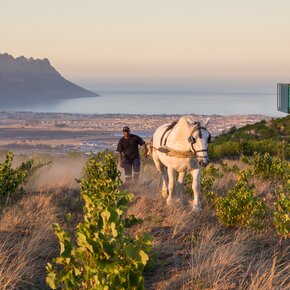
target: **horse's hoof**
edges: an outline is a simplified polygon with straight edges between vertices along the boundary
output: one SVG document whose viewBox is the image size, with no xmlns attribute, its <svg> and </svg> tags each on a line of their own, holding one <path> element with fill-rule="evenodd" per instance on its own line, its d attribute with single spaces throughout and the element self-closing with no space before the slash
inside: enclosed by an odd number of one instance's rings
<svg viewBox="0 0 290 290">
<path fill-rule="evenodd" d="M 178 197 L 177 199 L 176 197 L 176 203 L 181 204 L 185 203 L 184 202 L 183 198 Z"/>
<path fill-rule="evenodd" d="M 197 212 L 201 211 L 201 210 L 200 206 L 194 205 L 193 206 L 192 210 L 193 212 Z"/>
<path fill-rule="evenodd" d="M 166 199 L 168 195 L 167 191 L 162 191 L 161 193 L 163 198 Z"/>
<path fill-rule="evenodd" d="M 170 198 L 171 199 L 167 198 L 166 201 L 166 203 L 169 207 L 172 203 L 172 199 Z"/>
</svg>

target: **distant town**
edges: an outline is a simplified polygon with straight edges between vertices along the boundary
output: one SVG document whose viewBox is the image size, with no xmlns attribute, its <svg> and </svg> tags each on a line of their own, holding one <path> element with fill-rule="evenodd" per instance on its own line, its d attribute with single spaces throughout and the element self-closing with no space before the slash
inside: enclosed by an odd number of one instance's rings
<svg viewBox="0 0 290 290">
<path fill-rule="evenodd" d="M 172 122 L 179 119 L 181 115 L 136 115 L 114 114 L 82 114 L 60 113 L 11 112 L 0 112 L 0 150 L 12 150 L 21 153 L 29 154 L 42 153 L 55 153 L 60 154 L 72 151 L 88 152 L 93 151 L 98 151 L 106 148 L 115 149 L 118 141 L 122 134 L 122 129 L 124 125 L 130 126 L 132 132 L 137 134 L 149 141 L 157 127 L 163 124 Z M 197 121 L 204 122 L 209 116 L 211 121 L 208 129 L 211 133 L 213 137 L 227 131 L 234 126 L 237 128 L 263 120 L 268 120 L 272 118 L 261 115 L 236 115 L 228 116 L 210 115 L 195 115 Z"/>
</svg>

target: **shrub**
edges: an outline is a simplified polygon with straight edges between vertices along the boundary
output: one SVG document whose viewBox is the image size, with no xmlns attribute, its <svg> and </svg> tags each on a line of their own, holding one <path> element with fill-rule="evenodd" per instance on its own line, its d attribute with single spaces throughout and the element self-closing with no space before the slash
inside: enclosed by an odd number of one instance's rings
<svg viewBox="0 0 290 290">
<path fill-rule="evenodd" d="M 147 253 L 151 248 L 151 237 L 147 233 L 137 236 L 133 239 L 126 234 L 125 226 L 126 221 L 124 217 L 128 208 L 128 204 L 133 198 L 133 194 L 127 191 L 119 191 L 121 180 L 114 157 L 110 154 L 99 153 L 101 154 L 91 156 L 87 163 L 85 176 L 81 181 L 81 195 L 84 201 L 84 220 L 78 225 L 74 235 L 76 242 L 75 244 L 67 233 L 56 223 L 53 227 L 55 232 L 59 240 L 60 246 L 60 255 L 47 265 L 48 276 L 46 281 L 52 289 L 60 288 L 77 289 L 144 289 L 142 272 L 149 258 Z"/>
<path fill-rule="evenodd" d="M 252 174 L 258 176 L 264 180 L 270 180 L 273 182 L 281 181 L 285 183 L 289 177 L 289 175 L 290 169 L 288 161 L 284 161 L 277 157 L 273 157 L 268 153 L 263 154 L 265 155 L 258 154 L 260 153 L 255 152 L 253 158 L 242 158 L 242 161 L 247 164 L 251 165 Z"/>
<path fill-rule="evenodd" d="M 226 162 L 222 161 L 220 163 L 222 169 L 224 173 L 235 172 L 233 173 L 237 173 L 241 170 L 240 169 L 237 165 L 238 164 L 234 164 L 231 168 Z"/>
<path fill-rule="evenodd" d="M 6 158 L 4 162 L 0 164 L 0 198 L 3 197 L 9 196 L 14 193 L 21 188 L 21 186 L 26 184 L 31 176 L 35 171 L 41 167 L 50 163 L 51 162 L 44 163 L 38 162 L 34 159 L 29 159 L 26 161 L 21 163 L 18 167 L 14 168 L 12 166 L 13 161 L 14 157 L 14 153 L 8 151 L 6 154 Z"/>
<path fill-rule="evenodd" d="M 215 203 L 216 208 L 217 216 L 220 222 L 227 226 L 232 227 L 239 226 L 244 227 L 248 227 L 256 229 L 263 229 L 267 224 L 268 217 L 269 211 L 264 200 L 260 200 L 258 197 L 253 195 L 254 185 L 249 183 L 249 178 L 251 173 L 246 171 L 240 171 L 238 181 L 234 188 L 228 191 L 225 197 L 220 197 L 216 198 Z"/>
<path fill-rule="evenodd" d="M 261 154 L 268 153 L 272 156 L 279 156 L 280 158 L 288 160 L 290 157 L 290 146 L 288 142 L 268 139 L 266 140 L 256 140 L 226 141 L 220 144 L 219 140 L 213 142 L 209 147 L 209 155 L 211 160 L 219 160 L 224 158 L 233 159 L 238 159 L 241 155 L 248 156 L 253 156 L 254 152 L 257 152 Z"/>
<path fill-rule="evenodd" d="M 278 198 L 274 205 L 275 210 L 274 213 L 274 223 L 276 230 L 278 234 L 282 238 L 290 238 L 290 199 L 289 194 L 285 188 L 281 187 L 276 192 Z"/>
<path fill-rule="evenodd" d="M 201 182 L 201 190 L 202 194 L 204 194 L 207 200 L 212 201 L 213 201 L 216 195 L 212 190 L 214 183 L 216 179 L 222 177 L 223 175 L 218 168 L 217 168 L 212 164 L 207 167 L 202 169 Z M 187 174 L 185 179 L 184 188 L 185 192 L 190 194 L 191 195 L 193 194 L 192 189 L 192 178 L 191 174 Z"/>
<path fill-rule="evenodd" d="M 241 152 L 241 146 L 239 142 L 229 141 L 228 141 L 221 144 L 216 144 L 214 143 L 209 145 L 209 156 L 211 160 L 219 160 L 223 158 L 236 158 L 240 156 Z"/>
</svg>

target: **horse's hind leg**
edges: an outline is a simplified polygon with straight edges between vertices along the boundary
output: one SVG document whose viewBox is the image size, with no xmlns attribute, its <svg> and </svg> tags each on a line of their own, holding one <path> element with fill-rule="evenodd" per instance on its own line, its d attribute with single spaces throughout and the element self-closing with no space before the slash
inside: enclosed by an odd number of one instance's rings
<svg viewBox="0 0 290 290">
<path fill-rule="evenodd" d="M 166 199 L 168 194 L 168 180 L 167 169 L 161 162 L 156 153 L 153 153 L 152 156 L 153 156 L 153 160 L 157 169 L 161 174 L 162 180 L 162 189 L 161 193 L 164 199 Z"/>
<path fill-rule="evenodd" d="M 201 173 L 201 169 L 195 169 L 190 171 L 191 174 L 193 179 L 192 185 L 192 189 L 194 194 L 193 207 L 193 211 L 197 211 L 200 210 L 200 191 L 201 184 L 200 186 Z"/>
<path fill-rule="evenodd" d="M 170 205 L 172 202 L 172 195 L 174 190 L 175 184 L 175 172 L 172 168 L 168 168 L 168 190 L 169 194 L 166 201 L 167 205 Z"/>
<path fill-rule="evenodd" d="M 185 179 L 186 173 L 186 171 L 182 172 L 180 172 L 178 173 L 177 186 L 177 190 L 179 199 L 182 199 L 183 195 L 183 184 Z"/>
</svg>

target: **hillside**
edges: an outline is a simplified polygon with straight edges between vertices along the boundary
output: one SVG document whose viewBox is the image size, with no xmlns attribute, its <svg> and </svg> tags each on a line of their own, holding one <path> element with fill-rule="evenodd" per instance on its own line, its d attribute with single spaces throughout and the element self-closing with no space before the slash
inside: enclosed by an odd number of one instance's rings
<svg viewBox="0 0 290 290">
<path fill-rule="evenodd" d="M 263 120 L 254 124 L 244 126 L 238 129 L 236 127 L 232 127 L 229 131 L 214 138 L 213 142 L 209 147 L 209 155 L 212 160 L 218 160 L 222 158 L 238 158 L 242 155 L 252 156 L 254 152 L 264 153 L 268 152 L 272 155 L 277 155 L 283 159 L 290 159 L 290 115 L 282 118 L 272 119 L 267 122 Z"/>
<path fill-rule="evenodd" d="M 282 118 L 272 119 L 267 122 L 263 120 L 257 123 L 244 126 L 238 129 L 236 127 L 232 127 L 229 132 L 221 135 L 215 138 L 214 143 L 217 144 L 221 144 L 227 141 L 240 141 L 241 139 L 245 141 L 248 140 L 264 140 L 268 139 L 281 141 L 279 140 L 285 139 L 286 141 L 290 141 L 290 115 Z"/>
<path fill-rule="evenodd" d="M 233 289 L 290 289 L 289 265 L 290 251 L 290 239 L 281 239 L 273 223 L 273 211 L 277 211 L 275 203 L 279 197 L 277 190 L 284 180 L 277 181 L 272 175 L 267 179 L 261 179 L 258 172 L 249 182 L 244 180 L 242 187 L 248 195 L 254 193 L 258 200 L 263 200 L 271 210 L 270 216 L 263 216 L 264 231 L 237 223 L 234 227 L 226 225 L 220 218 L 216 206 L 217 202 L 210 198 L 213 191 L 219 199 L 229 194 L 233 189 L 237 192 L 238 173 L 235 168 L 246 170 L 250 167 L 242 162 L 227 161 L 227 165 L 223 164 L 215 164 L 204 170 L 202 180 L 202 210 L 198 212 L 191 212 L 192 193 L 190 191 L 191 181 L 186 182 L 183 202 L 175 198 L 171 207 L 167 207 L 160 193 L 160 175 L 152 180 L 156 173 L 155 165 L 149 163 L 143 168 L 141 183 L 127 188 L 136 196 L 127 206 L 124 197 L 120 203 L 122 210 L 117 212 L 129 211 L 117 222 L 107 223 L 108 229 L 105 234 L 110 235 L 110 224 L 114 229 L 120 220 L 127 220 L 126 229 L 120 236 L 120 242 L 126 234 L 131 238 L 125 241 L 130 242 L 148 232 L 152 238 L 152 247 L 144 273 L 144 285 L 146 290 Z M 90 190 L 81 189 L 75 178 L 79 179 L 83 174 L 81 166 L 91 164 L 97 169 L 100 163 L 86 163 L 87 156 L 56 156 L 51 166 L 40 169 L 25 187 L 25 194 L 21 191 L 12 193 L 10 202 L 6 204 L 6 198 L 0 194 L 0 255 L 2 259 L 0 263 L 0 289 L 50 289 L 46 283 L 47 272 L 45 265 L 60 256 L 61 244 L 51 227 L 52 223 L 59 223 L 71 239 L 66 240 L 66 250 L 69 245 L 76 246 L 74 233 L 85 226 L 84 217 L 87 212 L 91 213 L 92 205 L 102 205 L 106 203 L 83 197 L 85 192 L 98 188 L 96 184 L 105 184 L 115 182 L 110 179 L 103 183 L 102 178 L 86 183 Z M 112 251 L 108 241 L 103 251 L 115 256 L 103 260 L 98 264 L 108 272 L 124 261 L 116 258 L 119 251 Z M 91 251 L 99 251 L 99 246 L 90 247 L 89 241 L 93 246 L 100 236 L 96 234 L 93 239 L 82 240 L 81 250 L 87 254 Z M 100 195 L 108 199 L 113 195 L 123 197 L 128 191 L 119 192 L 116 187 L 103 187 Z M 62 289 L 96 289 L 88 287 L 62 287 Z M 103 167 L 108 172 L 114 172 L 114 165 Z M 98 227 L 90 226 L 96 233 L 104 224 L 99 222 Z M 109 289 L 138 289 L 131 287 L 110 287 Z M 26 159 L 22 156 L 18 156 L 18 164 Z M 58 261 L 68 261 L 74 263 L 74 259 L 58 259 Z M 85 259 L 89 267 L 94 259 Z M 110 214 L 116 207 L 110 207 L 106 214 Z M 124 268 L 120 266 L 117 273 L 121 275 Z M 240 215 L 239 211 L 233 211 L 231 216 Z M 0 153 L 0 167 L 4 157 Z M 58 237 L 64 237 L 63 232 L 59 232 Z M 107 218 L 102 211 L 100 218 Z M 256 187 L 248 186 L 255 181 Z M 92 171 L 92 178 L 95 179 L 95 171 Z M 255 205 L 256 199 L 250 198 Z M 119 242 L 115 248 L 121 248 Z M 100 211 L 95 211 L 94 218 Z M 106 262 L 111 267 L 104 267 Z M 246 212 L 252 211 L 248 206 Z"/>
<path fill-rule="evenodd" d="M 201 180 L 201 212 L 192 212 L 192 178 L 188 174 L 185 180 L 183 198 L 174 193 L 172 206 L 167 206 L 161 195 L 160 177 L 152 160 L 142 160 L 140 182 L 136 184 L 122 184 L 116 161 L 116 155 L 105 152 L 89 156 L 75 150 L 72 154 L 52 156 L 45 153 L 31 158 L 23 154 L 15 156 L 11 153 L 0 152 L 0 264 L 0 289 L 96 289 L 96 283 L 112 283 L 106 288 L 102 285 L 98 289 L 192 290 L 197 289 L 290 289 L 289 264 L 290 255 L 289 182 L 289 162 L 267 154 L 233 161 L 224 159 L 220 162 L 213 162 L 203 170 Z M 259 122 L 251 126 L 261 140 L 255 140 L 245 127 L 241 128 L 240 136 L 249 135 L 248 139 L 242 142 L 237 138 L 227 139 L 220 144 L 212 143 L 210 148 L 221 148 L 224 153 L 227 145 L 232 150 L 232 144 L 245 153 L 245 148 L 267 149 L 269 144 L 275 144 L 280 148 L 281 143 L 270 136 L 264 141 L 260 135 L 267 136 L 266 122 Z M 289 118 L 275 119 L 269 123 L 277 129 L 272 132 L 284 132 L 283 126 L 287 127 Z M 129 285 L 139 282 L 139 288 Z M 234 136 L 232 131 L 224 136 Z M 90 279 L 92 274 L 99 280 Z"/>
<path fill-rule="evenodd" d="M 51 65 L 48 59 L 40 59 L 26 58 L 22 56 L 16 58 L 6 53 L 0 55 L 0 100 L 2 105 L 19 103 L 25 104 L 32 102 L 48 103 L 52 100 L 52 101 L 71 98 L 94 97 L 99 95 L 87 90 L 67 80 L 53 67 Z"/>
</svg>

